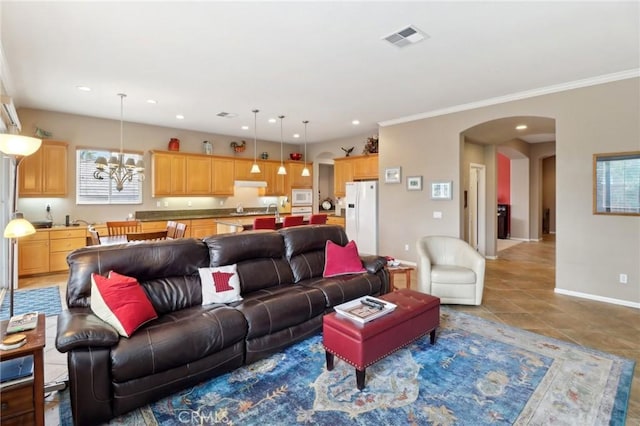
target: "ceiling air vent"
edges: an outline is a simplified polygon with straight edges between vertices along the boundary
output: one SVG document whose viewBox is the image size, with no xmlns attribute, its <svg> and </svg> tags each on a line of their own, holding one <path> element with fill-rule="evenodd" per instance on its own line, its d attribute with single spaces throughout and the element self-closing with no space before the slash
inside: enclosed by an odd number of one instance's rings
<svg viewBox="0 0 640 426">
<path fill-rule="evenodd" d="M 237 113 L 221 112 L 217 114 L 216 115 L 216 116 L 224 118 L 233 118 L 237 117 L 238 114 Z"/>
<path fill-rule="evenodd" d="M 393 33 L 383 38 L 393 45 L 400 48 L 416 43 L 428 37 L 428 36 L 413 26 L 408 26 L 408 27 Z"/>
</svg>

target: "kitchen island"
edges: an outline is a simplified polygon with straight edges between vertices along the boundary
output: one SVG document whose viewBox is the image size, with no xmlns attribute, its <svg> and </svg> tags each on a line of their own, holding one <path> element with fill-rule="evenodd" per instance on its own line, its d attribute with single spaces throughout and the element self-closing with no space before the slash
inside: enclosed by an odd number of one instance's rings
<svg viewBox="0 0 640 426">
<path fill-rule="evenodd" d="M 215 219 L 217 226 L 217 234 L 232 233 L 240 232 L 249 230 L 253 230 L 253 225 L 255 217 L 265 217 L 263 216 L 246 216 L 244 217 L 231 217 Z M 281 216 L 276 219 L 276 229 L 282 228 L 283 224 L 284 216 Z M 308 220 L 304 220 L 304 224 L 309 224 Z"/>
</svg>

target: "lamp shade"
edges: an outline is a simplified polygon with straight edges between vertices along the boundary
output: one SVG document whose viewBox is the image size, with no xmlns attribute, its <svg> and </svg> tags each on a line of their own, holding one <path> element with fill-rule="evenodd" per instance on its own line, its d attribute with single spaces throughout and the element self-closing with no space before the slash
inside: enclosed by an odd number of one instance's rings
<svg viewBox="0 0 640 426">
<path fill-rule="evenodd" d="M 33 154 L 40 148 L 42 141 L 41 139 L 14 134 L 0 134 L 0 151 L 8 155 L 23 156 L 28 156 Z"/>
<path fill-rule="evenodd" d="M 19 238 L 30 235 L 35 234 L 36 230 L 30 222 L 23 218 L 22 213 L 16 213 L 15 218 L 10 221 L 6 226 L 4 230 L 4 238 Z"/>
</svg>

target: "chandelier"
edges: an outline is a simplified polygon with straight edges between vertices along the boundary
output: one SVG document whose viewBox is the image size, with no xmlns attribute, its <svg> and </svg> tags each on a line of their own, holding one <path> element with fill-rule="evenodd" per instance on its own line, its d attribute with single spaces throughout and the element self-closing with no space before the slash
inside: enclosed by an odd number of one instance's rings
<svg viewBox="0 0 640 426">
<path fill-rule="evenodd" d="M 122 93 L 118 93 L 121 99 L 120 130 L 120 151 L 117 157 L 114 155 L 107 161 L 105 157 L 99 156 L 95 162 L 96 169 L 93 175 L 95 179 L 102 180 L 107 177 L 115 182 L 117 191 L 122 191 L 126 181 L 131 182 L 136 175 L 139 181 L 143 181 L 145 177 L 144 172 L 144 163 L 141 159 L 135 162 L 133 158 L 129 158 L 124 162 L 123 141 L 123 103 L 124 99 L 127 95 Z"/>
</svg>

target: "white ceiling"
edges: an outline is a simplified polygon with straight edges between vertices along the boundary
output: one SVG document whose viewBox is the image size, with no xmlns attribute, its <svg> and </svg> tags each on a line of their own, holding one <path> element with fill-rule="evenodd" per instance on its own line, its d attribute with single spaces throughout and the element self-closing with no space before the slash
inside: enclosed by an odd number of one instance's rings
<svg viewBox="0 0 640 426">
<path fill-rule="evenodd" d="M 266 123 L 267 119 L 284 113 L 284 142 L 294 142 L 293 132 L 303 133 L 302 120 L 309 120 L 308 141 L 315 142 L 377 132 L 377 123 L 447 109 L 466 104 L 615 73 L 633 72 L 640 68 L 640 2 L 204 2 L 0 2 L 2 82 L 17 106 L 118 119 L 120 114 L 119 92 L 128 93 L 124 107 L 126 121 L 247 137 L 253 137 L 253 108 L 259 108 L 258 138 L 280 141 L 280 125 Z M 430 36 L 426 40 L 399 50 L 381 38 L 412 24 Z M 221 111 L 239 114 L 235 119 L 215 117 Z M 91 92 L 77 91 L 79 85 L 90 86 Z M 147 104 L 146 99 L 157 99 L 157 105 Z M 360 126 L 351 125 L 352 119 L 360 119 Z M 184 114 L 185 120 L 176 120 L 176 114 Z"/>
</svg>

